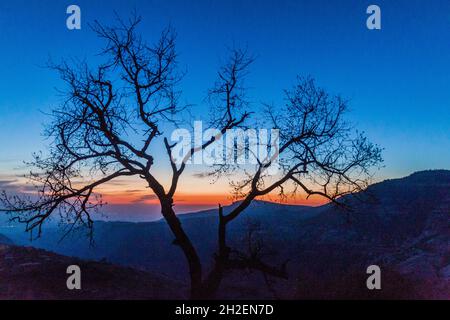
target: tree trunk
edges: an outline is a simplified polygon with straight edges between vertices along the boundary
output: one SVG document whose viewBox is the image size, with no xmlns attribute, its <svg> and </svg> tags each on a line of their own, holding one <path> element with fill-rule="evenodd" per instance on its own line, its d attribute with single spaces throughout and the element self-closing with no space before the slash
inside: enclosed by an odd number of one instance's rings
<svg viewBox="0 0 450 320">
<path fill-rule="evenodd" d="M 180 221 L 176 215 L 172 207 L 173 199 L 166 199 L 161 203 L 162 207 L 162 214 L 175 237 L 174 244 L 180 246 L 188 262 L 190 278 L 190 299 L 200 299 L 204 297 L 202 287 L 202 268 L 200 259 L 194 247 L 182 227 Z"/>
<path fill-rule="evenodd" d="M 215 258 L 215 264 L 213 268 L 205 280 L 203 286 L 203 290 L 204 294 L 210 298 L 214 298 L 218 290 L 223 279 L 226 267 L 226 263 L 228 259 L 230 250 L 226 244 L 226 224 L 223 213 L 223 208 L 219 204 L 219 214 L 218 237 L 218 252 Z"/>
</svg>

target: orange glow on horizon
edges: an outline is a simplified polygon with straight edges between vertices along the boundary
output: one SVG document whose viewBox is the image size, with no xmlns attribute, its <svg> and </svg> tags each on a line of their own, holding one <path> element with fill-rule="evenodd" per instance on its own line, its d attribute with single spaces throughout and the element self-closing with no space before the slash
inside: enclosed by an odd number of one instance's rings
<svg viewBox="0 0 450 320">
<path fill-rule="evenodd" d="M 175 195 L 174 202 L 175 205 L 184 206 L 217 206 L 218 204 L 227 205 L 239 200 L 231 197 L 230 194 L 223 193 L 219 194 L 213 194 L 207 193 L 203 194 L 199 193 L 194 194 L 186 193 L 179 193 Z M 105 192 L 103 195 L 103 200 L 110 204 L 118 204 L 122 205 L 139 203 L 153 205 L 158 205 L 159 201 L 153 193 L 135 192 Z M 282 199 L 275 194 L 257 198 L 259 200 L 274 202 L 285 204 L 297 205 L 318 206 L 327 203 L 327 201 L 319 197 L 311 197 L 308 199 L 303 195 L 288 196 L 288 197 Z"/>
<path fill-rule="evenodd" d="M 132 205 L 136 204 L 151 205 L 159 205 L 159 200 L 144 183 L 130 179 L 124 179 L 116 184 L 109 184 L 102 186 L 97 190 L 97 194 L 101 195 L 103 202 L 113 205 Z M 228 192 L 227 186 L 220 186 L 217 188 L 203 189 L 197 188 L 199 185 L 193 185 L 183 186 L 185 190 L 181 190 L 175 194 L 174 203 L 178 208 L 201 207 L 215 207 L 219 204 L 226 206 L 240 199 L 233 198 Z M 306 195 L 302 194 L 289 195 L 282 199 L 276 194 L 270 194 L 263 197 L 258 197 L 257 200 L 293 205 L 318 206 L 328 203 L 327 200 L 319 196 L 313 196 L 306 200 Z M 15 184 L 16 188 L 23 193 L 33 193 L 26 189 L 20 190 L 26 185 L 21 181 Z M 186 188 L 192 192 L 185 192 Z"/>
</svg>

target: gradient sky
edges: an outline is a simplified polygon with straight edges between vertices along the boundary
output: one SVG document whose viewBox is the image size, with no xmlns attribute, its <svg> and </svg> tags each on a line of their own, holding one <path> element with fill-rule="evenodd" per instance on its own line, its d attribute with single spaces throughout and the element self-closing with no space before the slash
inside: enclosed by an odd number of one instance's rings
<svg viewBox="0 0 450 320">
<path fill-rule="evenodd" d="M 0 1 L 0 3 L 0 158 L 0 185 L 10 185 L 23 170 L 22 161 L 29 160 L 32 152 L 45 148 L 46 141 L 42 137 L 42 124 L 49 118 L 44 114 L 58 103 L 59 99 L 54 88 L 61 87 L 57 74 L 42 67 L 50 57 L 55 59 L 75 57 L 91 59 L 102 47 L 87 25 L 96 19 L 106 24 L 113 20 L 115 11 L 124 17 L 135 9 L 144 18 L 140 30 L 148 42 L 156 39 L 161 29 L 170 24 L 178 33 L 178 47 L 180 65 L 188 72 L 181 85 L 183 101 L 195 104 L 199 114 L 205 113 L 203 100 L 209 87 L 213 84 L 219 64 L 229 46 L 246 47 L 257 57 L 247 81 L 253 103 L 269 102 L 282 105 L 282 90 L 291 87 L 297 75 L 313 75 L 319 84 L 350 99 L 351 119 L 359 130 L 365 131 L 370 139 L 384 148 L 385 166 L 376 175 L 377 180 L 405 176 L 415 171 L 427 169 L 450 169 L 450 1 L 228 1 L 173 1 L 26 1 Z M 211 206 L 227 196 L 227 184 L 225 180 L 211 186 L 206 182 L 193 178 L 194 169 L 184 176 L 180 185 L 178 201 L 179 208 L 185 211 Z M 131 201 L 138 212 L 147 210 L 146 204 L 152 203 L 151 196 L 142 193 L 143 183 L 124 180 L 110 186 L 106 193 L 119 210 L 129 211 Z M 366 7 L 371 4 L 380 5 L 382 14 L 382 30 L 369 31 L 366 27 Z M 76 3 L 82 10 L 82 30 L 69 31 L 66 27 L 66 7 Z M 160 175 L 165 176 L 165 169 L 161 168 Z"/>
</svg>

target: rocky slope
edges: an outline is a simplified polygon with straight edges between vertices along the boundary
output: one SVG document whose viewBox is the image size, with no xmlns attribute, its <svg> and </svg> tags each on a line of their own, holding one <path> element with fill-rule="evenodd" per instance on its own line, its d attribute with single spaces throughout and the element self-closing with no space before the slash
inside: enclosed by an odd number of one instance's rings
<svg viewBox="0 0 450 320">
<path fill-rule="evenodd" d="M 43 250 L 27 247 L 20 247 L 5 245 L 0 245 L 0 299 L 128 299 L 160 299 L 169 298 L 174 299 L 182 297 L 184 288 L 181 284 L 169 279 L 149 273 L 99 262 L 87 261 L 59 255 Z M 66 270 L 69 265 L 78 265 L 81 270 L 81 290 L 68 290 L 66 284 L 68 276 Z"/>
</svg>

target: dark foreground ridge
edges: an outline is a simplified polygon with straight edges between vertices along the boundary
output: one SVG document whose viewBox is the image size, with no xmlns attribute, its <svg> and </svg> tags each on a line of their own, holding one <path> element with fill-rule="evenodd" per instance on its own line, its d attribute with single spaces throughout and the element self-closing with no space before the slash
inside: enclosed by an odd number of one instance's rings
<svg viewBox="0 0 450 320">
<path fill-rule="evenodd" d="M 121 267 L 106 263 L 87 261 L 55 254 L 47 251 L 28 247 L 19 247 L 0 244 L 0 299 L 129 299 L 174 299 L 182 297 L 178 290 L 184 290 L 181 285 L 172 280 L 130 268 Z M 67 290 L 66 281 L 69 276 L 66 272 L 69 265 L 78 265 L 82 271 L 82 290 Z"/>
</svg>

